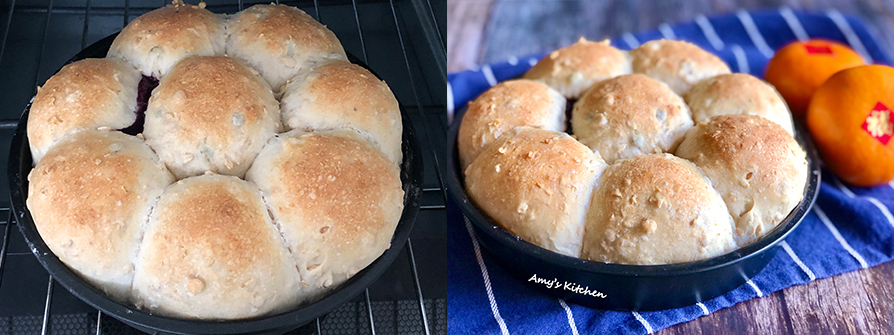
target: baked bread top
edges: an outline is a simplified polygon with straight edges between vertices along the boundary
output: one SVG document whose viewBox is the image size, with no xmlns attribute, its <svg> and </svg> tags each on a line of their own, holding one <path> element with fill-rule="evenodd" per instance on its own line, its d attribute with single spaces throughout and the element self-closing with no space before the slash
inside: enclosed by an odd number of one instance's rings
<svg viewBox="0 0 894 335">
<path fill-rule="evenodd" d="M 597 42 L 589 41 L 582 37 L 578 42 L 567 47 L 556 50 L 543 58 L 523 75 L 525 79 L 537 80 L 545 83 L 562 94 L 569 99 L 576 99 L 581 96 L 586 89 L 598 82 L 621 75 L 631 73 L 631 63 L 626 52 L 617 49 L 611 46 L 608 40 Z"/>
<path fill-rule="evenodd" d="M 633 72 L 644 74 L 654 79 L 665 83 L 677 94 L 683 95 L 694 85 L 704 79 L 731 72 L 727 64 L 718 57 L 688 42 L 662 39 L 649 41 L 630 51 Z"/>
</svg>

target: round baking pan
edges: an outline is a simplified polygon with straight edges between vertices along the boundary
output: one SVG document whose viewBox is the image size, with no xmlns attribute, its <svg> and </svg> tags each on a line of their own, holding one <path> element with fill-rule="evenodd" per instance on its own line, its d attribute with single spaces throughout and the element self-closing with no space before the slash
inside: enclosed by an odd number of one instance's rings
<svg viewBox="0 0 894 335">
<path fill-rule="evenodd" d="M 422 155 L 411 123 L 403 107 L 401 111 L 403 127 L 402 146 L 401 180 L 405 194 L 404 208 L 390 246 L 378 259 L 321 299 L 280 314 L 243 320 L 219 321 L 186 320 L 153 315 L 129 305 L 119 303 L 85 281 L 66 266 L 54 255 L 39 235 L 26 204 L 28 185 L 27 177 L 32 168 L 32 159 L 26 132 L 26 126 L 31 103 L 24 110 L 13 138 L 9 154 L 8 171 L 12 209 L 19 228 L 31 250 L 53 278 L 74 295 L 95 308 L 135 328 L 149 333 L 164 334 L 280 334 L 306 325 L 355 297 L 373 283 L 392 263 L 405 245 L 419 209 L 419 199 L 423 174 Z M 117 33 L 98 41 L 75 55 L 68 63 L 86 58 L 100 58 L 105 56 Z M 348 53 L 348 60 L 365 68 L 370 68 Z"/>
<path fill-rule="evenodd" d="M 452 198 L 472 224 L 480 243 L 504 269 L 533 288 L 577 304 L 603 309 L 634 311 L 660 310 L 681 307 L 709 300 L 739 287 L 762 270 L 777 252 L 776 245 L 795 229 L 812 206 L 818 193 L 820 178 L 819 159 L 814 147 L 804 128 L 798 128 L 796 139 L 807 155 L 809 173 L 802 200 L 779 225 L 754 243 L 720 256 L 692 262 L 662 265 L 630 265 L 593 262 L 556 253 L 522 240 L 503 229 L 476 207 L 466 194 L 456 141 L 463 113 L 454 120 L 448 135 L 449 147 L 447 187 Z"/>
</svg>

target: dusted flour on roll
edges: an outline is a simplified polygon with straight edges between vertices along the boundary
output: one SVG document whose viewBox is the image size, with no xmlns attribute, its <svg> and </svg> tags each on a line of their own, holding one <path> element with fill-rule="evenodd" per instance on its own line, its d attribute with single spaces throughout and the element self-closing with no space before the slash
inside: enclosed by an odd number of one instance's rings
<svg viewBox="0 0 894 335">
<path fill-rule="evenodd" d="M 593 86 L 574 106 L 572 116 L 572 127 L 575 137 L 582 143 L 599 152 L 609 165 L 617 160 L 635 157 L 640 155 L 673 151 L 682 139 L 682 135 L 693 126 L 689 108 L 682 99 L 663 84 L 641 74 L 634 74 L 621 76 L 601 82 Z"/>
<path fill-rule="evenodd" d="M 59 141 L 30 173 L 27 205 L 39 233 L 47 245 L 60 260 L 86 280 L 118 301 L 127 301 L 132 297 L 131 284 L 134 273 L 133 262 L 138 251 L 150 210 L 165 187 L 173 182 L 173 178 L 149 147 L 137 138 L 113 131 L 83 130 L 72 134 Z"/>
<path fill-rule="evenodd" d="M 732 73 L 718 76 L 703 80 L 694 86 L 684 97 L 691 110 L 693 119 L 697 123 L 717 115 L 728 114 L 746 114 L 762 116 L 778 124 L 791 134 L 794 134 L 792 117 L 786 105 L 781 96 L 772 86 L 753 76 L 742 73 Z"/>
<path fill-rule="evenodd" d="M 181 59 L 194 55 L 208 56 L 225 54 L 226 16 L 215 14 L 205 9 L 205 2 L 200 2 L 198 6 L 183 4 L 182 0 L 175 0 L 173 4 L 149 12 L 140 16 L 125 26 L 113 42 L 107 57 L 121 59 L 132 64 L 146 76 L 161 78 Z"/>
<path fill-rule="evenodd" d="M 286 87 L 281 101 L 283 123 L 290 129 L 299 129 L 305 131 L 321 130 L 341 128 L 355 130 L 367 138 L 393 162 L 398 165 L 401 161 L 402 125 L 399 104 L 387 84 L 362 67 L 340 60 L 335 60 L 317 64 L 298 73 Z"/>
<path fill-rule="evenodd" d="M 597 42 L 588 41 L 582 37 L 578 42 L 570 46 L 556 50 L 545 57 L 524 74 L 524 78 L 541 81 L 560 92 L 568 99 L 576 99 L 589 87 L 600 81 L 621 75 L 631 73 L 631 63 L 626 53 L 611 46 L 608 40 Z"/>
<path fill-rule="evenodd" d="M 693 44 L 687 42 L 661 39 L 649 41 L 630 51 L 633 72 L 644 74 L 654 79 L 665 83 L 677 94 L 685 94 L 694 85 L 704 79 L 731 72 L 728 66 L 723 60 Z"/>
<path fill-rule="evenodd" d="M 701 170 L 692 163 L 669 154 L 652 154 L 624 160 L 610 166 L 605 171 L 593 195 L 587 218 L 581 258 L 599 262 L 646 265 L 688 262 L 720 255 L 737 248 L 732 235 L 734 224 L 721 197 Z"/>
<path fill-rule="evenodd" d="M 137 305 L 147 309 L 152 313 L 181 318 L 216 319 L 236 319 L 253 317 L 287 309 L 298 304 L 299 275 L 255 185 L 231 176 L 208 174 L 181 180 L 165 190 L 150 218 L 137 260 L 133 286 L 136 296 Z"/>
<path fill-rule="evenodd" d="M 129 64 L 117 60 L 107 59 L 84 59 L 67 65 L 54 75 L 40 88 L 31 105 L 27 128 L 29 142 L 34 163 L 39 162 L 52 145 L 66 135 L 77 130 L 89 128 L 108 127 L 112 129 L 122 129 L 131 126 L 137 119 L 137 87 L 141 78 L 140 73 Z"/>
<path fill-rule="evenodd" d="M 258 70 L 276 92 L 280 91 L 289 79 L 312 66 L 312 62 L 327 59 L 347 60 L 344 50 L 336 36 L 323 25 L 301 10 L 292 6 L 268 4 L 270 5 L 255 5 L 231 16 L 228 22 L 227 55 L 240 59 Z"/>
<path fill-rule="evenodd" d="M 565 131 L 565 114 L 566 100 L 561 94 L 540 82 L 522 79 L 506 81 L 496 85 L 483 93 L 469 104 L 462 121 L 457 140 L 457 144 L 463 170 L 472 162 L 486 146 L 490 143 L 515 127 L 526 126 L 556 131 Z"/>
<path fill-rule="evenodd" d="M 178 179 L 201 174 L 207 171 L 242 177 L 266 142 L 281 127 L 279 106 L 266 82 L 254 71 L 233 58 L 214 56 L 194 56 L 185 59 L 177 64 L 152 93 L 146 112 L 144 135 L 147 141 Z"/>
<path fill-rule="evenodd" d="M 278 136 L 270 140 L 245 177 L 259 186 L 270 211 L 288 246 L 301 277 L 301 285 L 306 287 L 306 295 L 313 299 L 338 286 L 377 259 L 389 246 L 403 209 L 403 192 L 398 167 L 366 140 L 353 131 L 339 130 L 308 133 L 296 130 Z"/>
<path fill-rule="evenodd" d="M 485 148 L 478 158 L 465 170 L 465 181 L 468 194 L 480 209 L 506 230 L 524 240 L 544 248 L 569 256 L 579 257 L 586 213 L 590 202 L 590 195 L 606 165 L 600 157 L 565 133 L 525 127 L 520 127 L 501 137 L 491 145 Z"/>
<path fill-rule="evenodd" d="M 778 225 L 802 199 L 808 172 L 806 155 L 794 138 L 779 125 L 759 116 L 730 114 L 717 116 L 702 122 L 688 132 L 676 152 L 678 156 L 691 160 L 705 172 L 726 203 L 730 214 L 736 222 L 736 239 L 740 246 L 749 244 L 767 233 Z"/>
</svg>

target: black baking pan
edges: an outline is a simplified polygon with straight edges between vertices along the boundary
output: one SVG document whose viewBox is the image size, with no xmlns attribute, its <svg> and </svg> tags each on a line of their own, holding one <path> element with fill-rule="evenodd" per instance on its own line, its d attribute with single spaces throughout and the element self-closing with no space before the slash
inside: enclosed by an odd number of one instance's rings
<svg viewBox="0 0 894 335">
<path fill-rule="evenodd" d="M 584 260 L 556 253 L 522 240 L 503 229 L 476 207 L 466 193 L 457 148 L 457 136 L 463 113 L 454 120 L 448 135 L 449 147 L 447 187 L 452 198 L 472 224 L 480 243 L 504 269 L 533 288 L 577 304 L 602 309 L 633 311 L 661 310 L 686 306 L 709 300 L 739 287 L 762 270 L 777 253 L 776 246 L 800 223 L 815 201 L 820 186 L 820 167 L 817 153 L 805 130 L 798 127 L 796 139 L 807 154 L 809 174 L 802 200 L 776 228 L 754 243 L 720 256 L 698 261 L 664 265 L 635 265 L 611 264 Z M 535 276 L 558 283 L 551 288 L 531 280 Z"/>
<path fill-rule="evenodd" d="M 179 319 L 153 315 L 129 305 L 112 300 L 100 290 L 90 285 L 61 262 L 51 251 L 39 235 L 26 204 L 28 185 L 27 177 L 32 168 L 32 159 L 26 132 L 26 127 L 30 106 L 29 102 L 22 115 L 11 143 L 8 166 L 11 203 L 16 222 L 30 249 L 52 277 L 74 295 L 88 304 L 128 325 L 145 332 L 155 334 L 280 334 L 306 325 L 352 299 L 377 280 L 392 263 L 405 245 L 419 209 L 419 199 L 423 174 L 423 165 L 421 152 L 414 130 L 405 110 L 401 108 L 403 128 L 402 145 L 401 182 L 405 193 L 404 208 L 389 248 L 378 259 L 320 300 L 280 314 L 249 319 L 228 321 L 204 321 Z M 105 56 L 109 47 L 117 34 L 106 37 L 83 50 L 66 63 L 86 58 L 100 58 Z M 353 63 L 369 68 L 349 53 L 348 58 Z"/>
</svg>

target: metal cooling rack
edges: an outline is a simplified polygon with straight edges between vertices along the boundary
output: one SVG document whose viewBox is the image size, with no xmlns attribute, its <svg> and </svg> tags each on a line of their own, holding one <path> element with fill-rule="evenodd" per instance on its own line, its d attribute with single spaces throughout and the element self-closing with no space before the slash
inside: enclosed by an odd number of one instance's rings
<svg viewBox="0 0 894 335">
<path fill-rule="evenodd" d="M 440 153 L 446 152 L 446 120 L 443 113 L 446 105 L 446 32 L 442 30 L 446 21 L 446 4 L 444 0 L 307 0 L 282 2 L 300 8 L 334 31 L 348 52 L 359 57 L 387 82 L 414 124 L 425 158 L 422 204 L 414 229 L 402 252 L 406 255 L 397 259 L 381 278 L 361 295 L 296 333 L 341 334 L 446 334 L 446 247 L 445 190 L 436 166 Z M 86 46 L 119 30 L 137 16 L 166 4 L 167 0 L 104 0 L 1 0 L 0 5 L 0 25 L 3 29 L 0 56 L 0 155 L 7 158 L 11 138 L 23 108 L 36 91 L 36 87 L 63 65 L 65 61 Z M 90 307 L 56 285 L 29 250 L 15 225 L 9 206 L 5 164 L 0 164 L 0 229 L 3 235 L 0 250 L 0 334 L 136 334 L 140 332 Z M 206 0 L 207 8 L 216 13 L 232 13 L 259 2 L 224 0 Z"/>
</svg>

